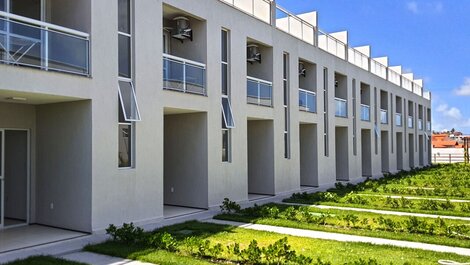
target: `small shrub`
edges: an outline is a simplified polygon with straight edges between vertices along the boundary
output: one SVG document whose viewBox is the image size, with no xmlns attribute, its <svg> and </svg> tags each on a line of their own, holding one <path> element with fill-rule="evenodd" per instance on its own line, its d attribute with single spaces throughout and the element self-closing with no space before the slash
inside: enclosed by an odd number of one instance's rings
<svg viewBox="0 0 470 265">
<path fill-rule="evenodd" d="M 297 210 L 293 207 L 291 206 L 285 209 L 283 215 L 284 213 L 285 218 L 289 220 L 296 221 L 297 219 Z"/>
<path fill-rule="evenodd" d="M 227 214 L 236 213 L 240 212 L 241 208 L 241 206 L 235 202 L 234 202 L 227 198 L 224 198 L 224 199 L 220 208 L 222 212 Z"/>
<path fill-rule="evenodd" d="M 428 210 L 435 211 L 439 210 L 439 208 L 438 203 L 434 200 L 423 200 L 420 205 L 420 208 L 423 210 Z"/>
<path fill-rule="evenodd" d="M 172 235 L 166 232 L 161 232 L 152 235 L 148 237 L 147 242 L 150 245 L 158 249 L 164 250 L 172 252 L 176 252 L 178 249 L 178 242 L 174 239 Z"/>
<path fill-rule="evenodd" d="M 441 203 L 440 206 L 443 210 L 454 210 L 455 208 L 455 204 L 453 203 L 448 199 L 446 201 Z"/>
<path fill-rule="evenodd" d="M 262 206 L 261 209 L 260 213 L 262 217 L 274 218 L 278 218 L 279 216 L 280 211 L 278 207 L 274 206 Z"/>
<path fill-rule="evenodd" d="M 135 227 L 133 223 L 128 223 L 124 223 L 122 227 L 118 229 L 115 225 L 111 224 L 109 226 L 106 230 L 106 233 L 111 236 L 112 240 L 115 241 L 124 243 L 129 244 L 139 243 L 143 241 L 144 239 L 144 233 L 143 229 L 139 227 Z"/>
<path fill-rule="evenodd" d="M 240 252 L 240 256 L 243 263 L 252 264 L 260 264 L 262 260 L 262 253 L 261 249 L 258 245 L 257 241 L 256 240 L 252 240 L 249 245 L 248 248 L 244 249 Z"/>
</svg>

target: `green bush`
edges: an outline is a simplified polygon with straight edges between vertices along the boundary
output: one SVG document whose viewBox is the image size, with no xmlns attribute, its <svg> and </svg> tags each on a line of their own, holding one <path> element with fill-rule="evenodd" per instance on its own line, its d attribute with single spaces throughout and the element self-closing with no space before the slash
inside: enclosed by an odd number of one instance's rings
<svg viewBox="0 0 470 265">
<path fill-rule="evenodd" d="M 166 232 L 161 232 L 152 235 L 148 237 L 147 241 L 148 245 L 152 246 L 158 249 L 165 250 L 172 252 L 176 252 L 178 249 L 178 244 L 176 240 L 174 239 L 172 235 Z"/>
<path fill-rule="evenodd" d="M 140 243 L 145 240 L 144 236 L 144 232 L 142 228 L 138 227 L 137 226 L 136 228 L 132 222 L 130 223 L 124 223 L 122 227 L 118 228 L 115 225 L 111 224 L 109 226 L 106 230 L 106 233 L 111 236 L 112 240 L 115 241 L 124 243 L 129 244 Z"/>
<path fill-rule="evenodd" d="M 235 202 L 232 201 L 228 198 L 224 198 L 224 199 L 220 208 L 222 212 L 227 214 L 236 213 L 240 212 L 241 208 L 241 206 Z"/>
</svg>

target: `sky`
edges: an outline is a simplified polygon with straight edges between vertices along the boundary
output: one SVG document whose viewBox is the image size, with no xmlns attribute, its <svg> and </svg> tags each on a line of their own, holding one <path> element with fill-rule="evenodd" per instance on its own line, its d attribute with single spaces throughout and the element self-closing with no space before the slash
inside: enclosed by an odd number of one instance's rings
<svg viewBox="0 0 470 265">
<path fill-rule="evenodd" d="M 318 11 L 319 29 L 329 33 L 346 30 L 349 32 L 349 44 L 353 47 L 367 45 L 371 46 L 372 57 L 389 56 L 389 66 L 401 65 L 405 71 L 414 73 L 415 79 L 424 79 L 424 89 L 432 91 L 432 114 L 433 130 L 437 131 L 454 128 L 470 135 L 470 0 L 277 0 L 277 4 L 295 14 Z"/>
</svg>

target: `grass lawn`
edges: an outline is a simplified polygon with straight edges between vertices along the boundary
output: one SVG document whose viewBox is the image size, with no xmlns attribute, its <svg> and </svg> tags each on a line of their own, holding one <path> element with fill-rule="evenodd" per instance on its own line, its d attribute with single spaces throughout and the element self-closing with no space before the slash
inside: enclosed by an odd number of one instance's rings
<svg viewBox="0 0 470 265">
<path fill-rule="evenodd" d="M 381 264 L 411 264 L 415 265 L 426 264 L 436 264 L 438 259 L 450 259 L 461 262 L 469 261 L 470 257 L 463 257 L 459 255 L 412 249 L 357 243 L 351 243 L 287 236 L 288 242 L 297 253 L 312 257 L 315 261 L 319 258 L 324 261 L 328 261 L 332 264 L 349 264 L 360 259 L 366 260 L 370 258 L 375 259 Z M 156 231 L 165 231 L 173 235 L 178 242 L 180 249 L 185 249 L 186 239 L 191 237 L 210 240 L 212 246 L 220 242 L 224 247 L 238 242 L 241 249 L 246 249 L 253 239 L 257 240 L 259 246 L 266 246 L 284 237 L 283 235 L 267 232 L 251 230 L 224 225 L 202 223 L 194 221 L 162 228 Z M 167 252 L 143 245 L 129 245 L 113 242 L 107 242 L 100 244 L 86 247 L 86 250 L 104 254 L 159 264 L 210 264 L 208 260 L 202 260 L 180 254 Z M 234 260 L 225 250 L 217 259 Z"/>
<path fill-rule="evenodd" d="M 87 265 L 83 263 L 74 262 L 56 258 L 48 256 L 33 256 L 33 257 L 4 264 L 7 265 Z"/>
<path fill-rule="evenodd" d="M 391 215 L 387 215 L 363 212 L 327 209 L 320 209 L 312 207 L 301 207 L 278 204 L 271 204 L 243 210 L 239 213 L 233 214 L 221 214 L 214 218 L 218 219 L 295 228 L 373 237 L 419 242 L 442 245 L 470 248 L 470 222 L 458 220 L 439 219 L 429 218 L 419 218 Z"/>
</svg>

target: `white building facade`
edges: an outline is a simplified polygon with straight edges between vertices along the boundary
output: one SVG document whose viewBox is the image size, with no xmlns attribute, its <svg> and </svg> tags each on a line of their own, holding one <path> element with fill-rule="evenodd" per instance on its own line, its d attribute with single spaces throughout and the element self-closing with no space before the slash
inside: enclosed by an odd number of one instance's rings
<svg viewBox="0 0 470 265">
<path fill-rule="evenodd" d="M 91 233 L 101 231 L 109 225 L 132 221 L 138 224 L 157 223 L 171 217 L 170 209 L 186 208 L 216 209 L 225 197 L 241 203 L 263 196 L 284 196 L 314 187 L 326 187 L 338 181 L 357 182 L 367 177 L 378 177 L 385 173 L 430 165 L 431 95 L 423 90 L 423 80 L 414 80 L 413 74 L 403 73 L 400 66 L 389 66 L 387 57 L 370 58 L 370 46 L 349 48 L 347 32 L 327 34 L 318 30 L 316 12 L 295 16 L 267 0 L 159 0 L 155 1 L 117 0 L 0 0 L 0 143 L 1 157 L 0 229 L 16 224 L 39 224 Z"/>
</svg>

